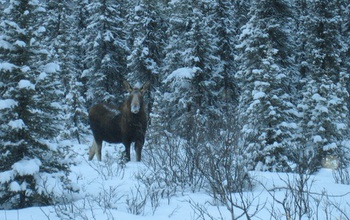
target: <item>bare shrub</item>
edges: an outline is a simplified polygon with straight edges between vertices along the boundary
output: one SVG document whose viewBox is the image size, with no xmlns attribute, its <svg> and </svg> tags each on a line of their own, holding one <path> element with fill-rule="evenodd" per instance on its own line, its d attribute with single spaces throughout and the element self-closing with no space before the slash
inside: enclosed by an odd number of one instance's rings
<svg viewBox="0 0 350 220">
<path fill-rule="evenodd" d="M 121 204 L 122 198 L 126 196 L 125 195 L 120 193 L 119 188 L 118 186 L 106 186 L 106 185 L 102 183 L 101 186 L 98 196 L 95 196 L 95 201 L 98 205 L 98 206 L 102 208 L 104 212 L 108 212 L 106 211 L 113 209 L 117 209 L 119 204 Z"/>
<path fill-rule="evenodd" d="M 92 195 L 87 195 L 84 199 L 79 201 L 80 202 L 75 202 L 68 200 L 54 206 L 54 211 L 55 209 L 56 216 L 63 220 L 73 220 L 77 219 L 88 220 L 92 219 L 95 220 L 97 219 L 94 210 L 94 198 L 90 196 Z"/>
<path fill-rule="evenodd" d="M 322 209 L 324 212 L 323 216 L 325 216 L 325 219 L 328 220 L 338 219 L 341 220 L 350 220 L 350 213 L 349 209 L 350 207 L 350 203 L 348 202 L 335 202 L 331 197 L 333 196 L 327 195 L 326 194 L 326 199 L 323 203 L 323 207 Z M 342 197 L 346 195 L 341 195 Z"/>
<path fill-rule="evenodd" d="M 105 219 L 112 220 L 114 219 L 112 211 L 118 209 L 119 205 L 124 201 L 122 199 L 126 196 L 120 192 L 118 186 L 108 186 L 102 183 L 98 195 L 94 195 L 84 192 L 86 193 L 83 198 L 77 201 L 73 200 L 70 196 L 65 196 L 61 198 L 61 202 L 53 206 L 55 212 L 57 217 L 64 220 L 74 220 L 78 219 L 87 220 L 96 219 L 100 219 L 95 212 L 96 207 L 99 207 L 103 211 Z"/>
<path fill-rule="evenodd" d="M 271 206 L 270 212 L 274 219 L 281 219 L 282 216 L 286 216 L 286 219 L 301 219 L 305 216 L 309 218 L 311 216 L 315 214 L 313 209 L 311 207 L 313 200 L 310 192 L 314 181 L 311 178 L 310 174 L 292 174 L 292 178 L 288 173 L 286 178 L 279 177 L 286 186 L 280 187 L 274 187 L 271 189 L 266 189 L 269 193 L 273 199 Z M 276 192 L 284 192 L 283 198 L 281 199 L 276 196 Z M 276 203 L 282 207 L 282 210 L 276 207 L 274 203 Z"/>
<path fill-rule="evenodd" d="M 350 181 L 349 166 L 350 162 L 349 155 L 347 152 L 341 151 L 338 155 L 334 157 L 330 157 L 329 159 L 331 162 L 333 166 L 334 167 L 331 167 L 333 171 L 333 177 L 336 183 L 350 185 Z"/>
<path fill-rule="evenodd" d="M 229 210 L 232 215 L 232 219 L 236 219 L 243 216 L 248 219 L 255 215 L 263 207 L 263 203 L 253 208 L 252 204 L 259 198 L 252 196 L 248 196 L 248 192 L 252 187 L 252 183 L 251 178 L 248 173 L 248 161 L 245 154 L 238 148 L 233 147 L 233 137 L 228 138 L 228 132 L 223 132 L 222 138 L 214 140 L 215 144 L 210 144 L 206 132 L 201 130 L 200 132 L 195 132 L 194 136 L 188 142 L 165 131 L 156 137 L 150 138 L 144 153 L 144 162 L 147 167 L 147 172 L 142 172 L 137 175 L 137 179 L 144 185 L 147 190 L 149 195 L 153 193 L 154 203 L 152 207 L 156 208 L 159 195 L 162 198 L 168 198 L 168 203 L 170 203 L 170 198 L 178 193 L 182 193 L 188 190 L 195 192 L 206 188 L 215 202 L 211 204 L 215 206 L 223 205 Z M 198 207 L 196 211 L 200 211 L 202 207 L 192 204 L 191 207 Z M 236 216 L 235 212 L 238 208 L 241 211 Z"/>
<path fill-rule="evenodd" d="M 242 217 L 246 219 L 250 219 L 258 213 L 265 204 L 258 201 L 259 205 L 253 207 L 253 202 L 257 200 L 259 196 L 255 196 L 251 193 L 249 198 L 249 192 L 253 186 L 252 180 L 247 169 L 248 160 L 244 157 L 245 154 L 238 148 L 234 147 L 230 141 L 226 137 L 221 140 L 216 141 L 216 144 L 207 144 L 201 147 L 202 151 L 201 152 L 200 162 L 198 168 L 202 176 L 204 177 L 208 192 L 214 201 L 214 205 L 224 205 L 231 214 L 231 219 L 238 219 Z M 201 212 L 202 208 L 199 206 L 192 206 Z M 241 210 L 238 212 L 235 210 Z"/>
<path fill-rule="evenodd" d="M 350 215 L 349 211 L 350 205 L 348 202 L 344 203 L 336 202 L 335 198 L 342 198 L 349 194 L 350 192 L 340 195 L 330 195 L 325 190 L 320 193 L 312 192 L 312 187 L 315 181 L 310 174 L 287 174 L 286 178 L 280 177 L 285 186 L 275 186 L 271 189 L 266 189 L 272 197 L 273 201 L 270 205 L 270 210 L 271 219 L 284 219 L 291 220 L 314 219 L 320 219 L 321 215 L 325 220 L 338 219 L 350 219 Z"/>
<path fill-rule="evenodd" d="M 140 170 L 136 175 L 136 177 L 138 181 L 139 186 L 138 187 L 142 186 L 144 189 L 145 197 L 147 203 L 148 201 L 152 209 L 153 216 L 155 212 L 160 205 L 160 199 L 165 196 L 164 195 L 164 188 L 159 187 L 159 183 L 150 173 L 145 170 Z"/>
<path fill-rule="evenodd" d="M 145 206 L 147 201 L 147 197 L 145 191 L 141 189 L 141 187 L 140 185 L 136 185 L 131 191 L 131 195 L 128 195 L 126 199 L 127 209 L 128 212 L 135 215 L 140 215 L 144 213 Z"/>
<path fill-rule="evenodd" d="M 201 204 L 197 203 L 192 200 L 189 200 L 189 203 L 191 207 L 194 212 L 194 219 L 209 219 L 214 220 L 218 219 L 214 217 L 213 214 L 208 211 L 208 206 L 206 205 Z M 220 211 L 219 206 L 218 208 L 218 212 L 220 216 L 220 219 L 224 219 Z M 211 206 L 212 206 L 212 204 L 208 204 Z"/>
<path fill-rule="evenodd" d="M 185 191 L 189 189 L 193 191 L 202 188 L 204 178 L 200 174 L 196 166 L 194 166 L 193 151 L 187 149 L 192 148 L 187 142 L 180 138 L 175 138 L 170 134 L 166 132 L 163 132 L 160 139 L 152 138 L 149 142 L 144 152 L 144 156 L 143 160 L 148 170 L 147 175 L 138 175 L 137 179 L 147 187 L 145 188 L 153 188 L 152 192 L 156 191 L 163 198 L 167 198 L 169 202 L 171 197 L 177 193 Z"/>
<path fill-rule="evenodd" d="M 341 184 L 343 184 L 350 185 L 350 179 L 349 168 L 347 167 L 338 167 L 338 168 L 333 170 L 333 177 L 336 183 Z"/>
<path fill-rule="evenodd" d="M 104 158 L 102 162 L 98 161 L 88 161 L 87 163 L 92 169 L 96 171 L 103 180 L 108 180 L 114 177 L 118 177 L 123 178 L 125 173 L 125 170 L 126 162 L 123 156 L 123 150 L 116 145 L 112 145 L 110 146 L 114 146 L 114 150 L 110 152 L 106 151 Z"/>
<path fill-rule="evenodd" d="M 116 177 L 123 178 L 125 173 L 125 165 L 126 163 L 122 156 L 124 149 L 117 145 L 110 145 L 102 162 L 96 161 L 85 161 L 98 175 L 95 180 L 99 179 L 100 186 L 98 190 L 98 194 L 94 195 L 88 192 L 86 188 L 82 188 L 81 191 L 83 198 L 78 199 L 71 195 L 65 195 L 60 198 L 60 202 L 54 205 L 53 207 L 57 217 L 61 219 L 81 219 L 83 220 L 100 219 L 101 215 L 97 217 L 96 210 L 96 206 L 102 210 L 104 219 L 113 220 L 114 218 L 112 211 L 117 209 L 124 201 L 125 194 L 121 193 L 118 186 L 108 184 L 108 181 Z M 76 182 L 80 181 L 81 176 L 78 176 Z"/>
</svg>

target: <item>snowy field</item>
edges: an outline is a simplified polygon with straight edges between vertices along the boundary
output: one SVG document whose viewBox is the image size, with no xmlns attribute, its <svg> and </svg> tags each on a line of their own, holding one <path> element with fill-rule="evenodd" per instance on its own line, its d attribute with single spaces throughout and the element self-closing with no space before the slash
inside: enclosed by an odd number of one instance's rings
<svg viewBox="0 0 350 220">
<path fill-rule="evenodd" d="M 201 190 L 196 192 L 186 191 L 180 191 L 169 198 L 152 196 L 146 193 L 146 190 L 136 177 L 148 172 L 144 162 L 135 162 L 135 153 L 132 154 L 132 161 L 126 164 L 124 168 L 114 162 L 122 145 L 104 146 L 102 162 L 97 162 L 95 157 L 93 161 L 87 161 L 88 146 L 75 144 L 72 148 L 77 154 L 76 160 L 77 164 L 73 167 L 70 178 L 80 189 L 79 195 L 73 195 L 75 202 L 47 207 L 35 207 L 18 210 L 0 210 L 0 220 L 23 220 L 90 219 L 102 220 L 107 219 L 162 220 L 166 219 L 181 220 L 210 219 L 232 219 L 231 213 L 226 207 L 216 203 L 207 191 Z M 256 172 L 250 174 L 255 182 L 252 191 L 241 194 L 232 194 L 236 205 L 249 204 L 248 213 L 255 214 L 251 219 L 338 219 L 350 219 L 350 185 L 335 184 L 332 169 L 322 169 L 316 174 L 307 177 L 308 181 L 303 184 L 298 175 L 282 173 Z M 302 217 L 298 216 L 298 200 L 302 205 L 306 201 L 308 205 L 307 212 Z M 242 209 L 234 208 L 234 219 L 242 215 Z M 309 193 L 300 193 L 301 197 L 296 196 L 301 183 L 303 190 Z M 291 218 L 286 217 L 286 210 L 290 210 Z M 245 215 L 239 219 L 248 219 Z"/>
</svg>

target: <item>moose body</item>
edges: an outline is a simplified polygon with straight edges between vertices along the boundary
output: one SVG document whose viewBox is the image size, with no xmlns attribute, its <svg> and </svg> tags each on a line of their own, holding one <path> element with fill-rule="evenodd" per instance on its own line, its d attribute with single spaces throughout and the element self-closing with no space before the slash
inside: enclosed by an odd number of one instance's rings
<svg viewBox="0 0 350 220">
<path fill-rule="evenodd" d="M 97 159 L 101 162 L 101 153 L 103 141 L 110 143 L 122 143 L 125 147 L 125 156 L 127 161 L 130 161 L 130 147 L 131 143 L 135 142 L 136 158 L 137 162 L 141 160 L 141 153 L 145 138 L 145 135 L 147 127 L 147 118 L 143 101 L 143 96 L 147 88 L 148 84 L 146 84 L 140 88 L 132 88 L 126 81 L 125 84 L 130 94 L 129 98 L 119 107 L 111 104 L 97 104 L 90 108 L 89 115 L 89 119 L 94 138 L 94 140 L 89 152 L 89 160 L 92 160 L 95 154 L 97 155 Z"/>
</svg>

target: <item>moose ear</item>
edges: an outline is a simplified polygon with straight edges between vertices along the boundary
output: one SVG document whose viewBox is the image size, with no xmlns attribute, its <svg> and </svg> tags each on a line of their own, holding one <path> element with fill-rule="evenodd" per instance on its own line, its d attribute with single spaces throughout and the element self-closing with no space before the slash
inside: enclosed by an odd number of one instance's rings
<svg viewBox="0 0 350 220">
<path fill-rule="evenodd" d="M 150 85 L 149 81 L 148 83 L 147 81 L 141 88 L 140 90 L 143 95 L 148 89 Z"/>
<path fill-rule="evenodd" d="M 127 91 L 131 93 L 133 90 L 133 89 L 130 84 L 126 81 L 124 80 L 123 82 L 125 87 Z"/>
</svg>

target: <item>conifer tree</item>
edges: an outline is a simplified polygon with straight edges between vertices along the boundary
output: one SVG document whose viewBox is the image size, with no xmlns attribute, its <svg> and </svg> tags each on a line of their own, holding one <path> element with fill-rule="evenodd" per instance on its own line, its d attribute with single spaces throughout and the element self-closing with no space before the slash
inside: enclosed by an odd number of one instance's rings
<svg viewBox="0 0 350 220">
<path fill-rule="evenodd" d="M 49 60 L 49 52 L 43 45 L 46 28 L 42 24 L 46 10 L 42 2 L 37 1 L 17 0 L 4 5 L 4 32 L 2 36 L 6 36 L 6 47 L 0 47 L 0 59 L 2 63 L 0 70 L 1 80 L 1 97 L 0 120 L 1 130 L 0 135 L 1 156 L 0 175 L 0 208 L 21 208 L 36 205 L 46 205 L 55 203 L 65 190 L 71 186 L 67 176 L 69 172 L 69 164 L 66 151 L 53 141 L 62 125 L 60 122 L 62 118 L 59 100 L 62 93 L 57 74 L 60 69 L 58 64 Z"/>
<path fill-rule="evenodd" d="M 253 1 L 250 10 L 250 19 L 247 24 L 242 27 L 239 43 L 237 47 L 239 54 L 237 58 L 239 71 L 237 77 L 242 92 L 239 101 L 238 112 L 241 132 L 239 144 L 246 150 L 253 162 L 251 167 L 260 170 L 283 171 L 292 170 L 290 152 L 293 151 L 294 143 L 293 136 L 296 132 L 296 107 L 292 101 L 293 93 L 293 71 L 291 58 L 292 52 L 290 48 L 291 42 L 286 31 L 289 23 L 288 18 L 291 14 L 290 9 L 284 0 L 265 0 L 261 1 Z"/>
<path fill-rule="evenodd" d="M 350 66 L 350 62 L 348 58 L 349 56 L 350 58 L 350 47 L 346 46 L 346 45 L 350 45 L 350 2 L 348 1 L 342 1 L 343 3 L 343 8 L 342 6 L 343 11 L 341 11 L 342 19 L 343 17 L 342 28 L 342 34 L 344 46 L 343 45 L 342 55 L 342 59 L 344 63 L 344 66 L 345 72 L 349 72 Z M 350 82 L 349 80 L 346 84 L 346 87 L 349 94 L 350 92 Z M 350 110 L 350 97 L 347 101 L 347 105 Z"/>
<path fill-rule="evenodd" d="M 84 96 L 84 86 L 81 78 L 83 67 L 82 63 L 83 63 L 82 57 L 84 57 L 84 48 L 79 42 L 84 33 L 84 25 L 78 22 L 84 19 L 80 13 L 84 1 L 82 1 L 77 4 L 70 0 L 61 0 L 57 1 L 52 1 L 48 3 L 48 20 L 47 29 L 50 34 L 47 40 L 47 47 L 52 51 L 53 57 L 52 57 L 60 66 L 60 84 L 63 85 L 64 98 L 61 103 L 64 112 L 65 122 L 65 127 L 61 132 L 62 138 L 76 138 L 79 143 L 81 142 L 81 138 L 85 134 L 89 133 L 87 125 L 86 104 L 86 100 Z"/>
<path fill-rule="evenodd" d="M 167 92 L 165 99 L 170 110 L 164 118 L 171 119 L 168 121 L 169 129 L 188 140 L 195 138 L 196 128 L 207 129 L 216 129 L 208 124 L 221 117 L 219 99 L 217 95 L 222 88 L 221 69 L 219 49 L 218 36 L 215 36 L 219 27 L 211 19 L 217 15 L 214 3 L 206 4 L 209 2 L 191 2 L 181 1 L 169 3 L 168 10 L 171 12 L 168 31 L 169 37 L 166 48 L 163 70 L 164 75 L 163 82 Z M 201 122 L 198 126 L 195 122 Z"/>
<path fill-rule="evenodd" d="M 71 0 L 59 0 L 57 1 L 52 1 L 48 2 L 47 7 L 47 22 L 46 26 L 48 35 L 45 40 L 47 41 L 47 48 L 49 48 L 53 57 L 51 58 L 56 61 L 60 66 L 61 72 L 60 70 L 61 75 L 60 79 L 63 86 L 64 92 L 66 95 L 69 88 L 69 84 L 72 73 L 77 70 L 74 68 L 75 54 L 73 49 L 76 44 L 73 33 L 70 32 L 73 31 L 75 19 L 72 17 L 73 13 L 72 2 Z"/>
<path fill-rule="evenodd" d="M 346 87 L 346 80 L 350 76 L 345 70 L 345 63 L 341 60 L 343 44 L 340 31 L 342 22 L 341 21 L 342 17 L 339 13 L 337 2 L 331 1 L 324 0 L 320 1 L 314 1 L 304 2 L 304 9 L 308 16 L 304 16 L 305 29 L 301 32 L 308 36 L 308 40 L 303 42 L 304 54 L 302 62 L 303 78 L 301 82 L 304 83 L 303 92 L 303 96 L 300 103 L 303 119 L 300 126 L 304 126 L 303 136 L 306 141 L 303 145 L 308 155 L 310 172 L 316 171 L 322 164 L 322 160 L 326 159 L 331 155 L 342 155 L 338 152 L 345 152 L 344 139 L 348 131 L 348 116 L 349 112 L 348 107 L 339 103 L 346 103 L 349 96 Z M 343 161 L 348 161 L 345 157 Z"/>
<path fill-rule="evenodd" d="M 166 30 L 163 11 L 164 6 L 162 1 L 156 1 L 143 0 L 134 3 L 130 3 L 128 14 L 127 25 L 129 32 L 127 37 L 130 50 L 130 53 L 127 59 L 128 63 L 128 70 L 129 70 L 127 78 L 132 82 L 143 82 L 141 83 L 149 82 L 151 86 L 145 96 L 149 107 L 147 109 L 149 113 L 153 111 L 153 105 L 155 93 L 155 88 L 158 88 L 160 84 L 160 79 L 162 74 L 160 69 L 164 56 L 165 35 Z"/>
<path fill-rule="evenodd" d="M 131 8 L 128 15 L 129 31 L 128 40 L 130 44 L 131 53 L 128 58 L 128 66 L 130 70 L 130 75 L 134 78 L 138 78 L 142 81 L 150 81 L 151 84 L 157 85 L 159 82 L 159 67 L 163 57 L 163 54 L 162 50 L 164 46 L 164 27 L 161 3 L 148 0 L 138 2 L 138 4 Z"/>
<path fill-rule="evenodd" d="M 235 114 L 238 101 L 239 91 L 234 75 L 237 67 L 235 64 L 235 50 L 234 46 L 237 42 L 236 41 L 235 34 L 239 31 L 235 28 L 240 25 L 234 21 L 238 20 L 238 16 L 235 16 L 235 8 L 231 1 L 222 0 L 218 0 L 215 5 L 212 19 L 214 24 L 212 28 L 213 35 L 213 39 L 212 43 L 216 45 L 216 50 L 214 54 L 218 60 L 212 71 L 212 74 L 217 76 L 214 79 L 216 85 L 214 90 L 218 95 L 214 98 L 219 102 L 217 107 L 221 109 L 223 115 L 218 117 L 225 119 L 221 122 L 229 126 L 236 127 L 236 126 L 232 119 L 235 118 Z"/>
<path fill-rule="evenodd" d="M 115 102 L 121 99 L 122 95 L 124 94 L 124 90 L 122 82 L 126 73 L 126 53 L 127 49 L 125 41 L 124 18 L 124 11 L 122 7 L 126 5 L 121 1 L 116 2 L 111 0 L 93 0 L 87 5 L 85 9 L 89 14 L 87 19 L 86 34 L 83 43 L 86 48 L 86 55 L 83 61 L 86 69 L 84 71 L 83 75 L 86 79 L 88 88 L 86 93 L 88 105 L 98 102 Z"/>
</svg>

